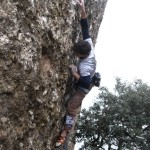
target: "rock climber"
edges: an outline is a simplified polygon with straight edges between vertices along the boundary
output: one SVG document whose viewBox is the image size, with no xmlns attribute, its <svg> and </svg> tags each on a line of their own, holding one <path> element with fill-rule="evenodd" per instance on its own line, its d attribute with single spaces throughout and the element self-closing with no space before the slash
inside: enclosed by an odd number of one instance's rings
<svg viewBox="0 0 150 150">
<path fill-rule="evenodd" d="M 75 123 L 75 118 L 77 117 L 78 111 L 82 103 L 82 101 L 86 95 L 87 94 L 88 94 L 92 87 L 91 81 L 95 73 L 96 67 L 96 62 L 94 53 L 94 49 L 93 45 L 92 40 L 90 37 L 88 28 L 87 15 L 85 9 L 84 1 L 82 0 L 78 0 L 77 2 L 80 8 L 81 12 L 81 18 L 80 22 L 82 31 L 83 40 L 80 41 L 74 44 L 73 48 L 72 48 L 75 55 L 79 58 L 78 65 L 76 66 L 72 64 L 70 66 L 72 74 L 77 81 L 77 88 L 75 92 L 71 98 L 69 99 L 66 110 L 66 113 L 64 126 L 60 135 L 56 143 L 56 147 L 59 147 L 64 144 L 67 134 L 70 132 L 73 127 Z"/>
</svg>

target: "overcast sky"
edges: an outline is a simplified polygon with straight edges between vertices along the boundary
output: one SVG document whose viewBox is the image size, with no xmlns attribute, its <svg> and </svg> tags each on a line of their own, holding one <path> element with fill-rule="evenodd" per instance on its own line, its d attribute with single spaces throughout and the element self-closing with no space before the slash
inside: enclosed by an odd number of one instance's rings
<svg viewBox="0 0 150 150">
<path fill-rule="evenodd" d="M 150 82 L 150 24 L 150 0 L 108 0 L 104 16 L 99 32 L 99 36 L 97 40 L 96 50 L 96 54 L 98 62 L 98 68 L 102 75 L 102 85 L 109 87 L 114 86 L 115 82 L 114 77 L 118 76 L 122 78 L 123 80 L 132 81 L 137 78 L 141 79 L 145 82 Z"/>
<path fill-rule="evenodd" d="M 96 45 L 95 49 L 97 62 L 98 62 L 97 69 L 101 73 L 102 77 L 101 86 L 105 86 L 111 90 L 115 87 L 115 77 L 120 77 L 123 81 L 132 82 L 136 79 L 141 79 L 146 82 L 150 85 L 150 0 L 108 0 L 101 26 L 100 27 L 99 34 Z M 97 95 L 98 91 L 97 88 L 94 88 L 83 101 L 82 108 L 86 108 L 92 105 L 93 101 Z M 77 145 L 75 150 L 79 149 Z"/>
</svg>

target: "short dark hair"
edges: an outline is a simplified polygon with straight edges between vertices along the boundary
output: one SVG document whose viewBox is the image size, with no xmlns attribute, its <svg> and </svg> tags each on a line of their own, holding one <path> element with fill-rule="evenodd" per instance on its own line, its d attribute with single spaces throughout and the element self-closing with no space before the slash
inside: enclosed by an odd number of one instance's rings
<svg viewBox="0 0 150 150">
<path fill-rule="evenodd" d="M 82 55 L 88 55 L 90 53 L 91 49 L 91 45 L 86 41 L 82 40 L 83 41 L 80 41 L 74 44 L 74 46 L 72 48 L 75 53 L 78 53 Z"/>
</svg>

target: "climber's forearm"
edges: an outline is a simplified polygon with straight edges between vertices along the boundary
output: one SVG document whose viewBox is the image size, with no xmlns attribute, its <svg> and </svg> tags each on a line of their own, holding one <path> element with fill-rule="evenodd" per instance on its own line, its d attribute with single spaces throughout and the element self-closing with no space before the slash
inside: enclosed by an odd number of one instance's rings
<svg viewBox="0 0 150 150">
<path fill-rule="evenodd" d="M 80 75 L 76 72 L 74 72 L 73 75 L 77 81 L 78 80 L 80 79 Z"/>
<path fill-rule="evenodd" d="M 85 9 L 84 0 L 77 0 L 78 4 L 80 8 L 81 16 L 81 21 L 80 22 L 82 31 L 83 39 L 85 40 L 89 38 L 90 38 L 88 27 L 87 19 L 87 15 Z"/>
<path fill-rule="evenodd" d="M 81 19 L 83 19 L 87 18 L 87 15 L 84 7 L 83 9 L 82 7 L 81 12 Z"/>
<path fill-rule="evenodd" d="M 89 38 L 90 38 L 88 26 L 87 18 L 83 18 L 85 19 L 81 19 L 80 24 L 81 24 L 81 28 L 82 32 L 83 40 L 85 40 Z"/>
<path fill-rule="evenodd" d="M 73 64 L 72 63 L 69 67 L 71 68 L 72 75 L 78 80 L 80 77 L 80 76 L 77 71 L 77 67 Z"/>
<path fill-rule="evenodd" d="M 84 0 L 77 0 L 77 4 L 79 5 L 81 12 L 81 19 L 87 18 L 87 13 L 86 15 L 85 7 Z"/>
</svg>

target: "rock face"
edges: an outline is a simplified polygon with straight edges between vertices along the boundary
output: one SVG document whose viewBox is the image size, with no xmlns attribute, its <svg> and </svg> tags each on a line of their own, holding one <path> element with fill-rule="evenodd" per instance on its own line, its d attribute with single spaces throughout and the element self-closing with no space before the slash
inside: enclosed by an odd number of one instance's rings
<svg viewBox="0 0 150 150">
<path fill-rule="evenodd" d="M 65 102 L 69 97 L 72 91 L 72 80 L 68 69 L 68 65 L 76 61 L 72 54 L 71 47 L 75 41 L 78 41 L 81 37 L 81 33 L 79 21 L 79 12 L 75 1 L 71 0 L 1 0 L 0 3 L 0 150 L 53 150 L 54 142 L 62 126 L 62 117 L 65 111 Z M 88 14 L 90 32 L 95 44 L 98 31 L 100 25 L 107 0 L 86 0 L 86 6 Z M 67 148 L 70 150 L 74 148 Z"/>
</svg>

